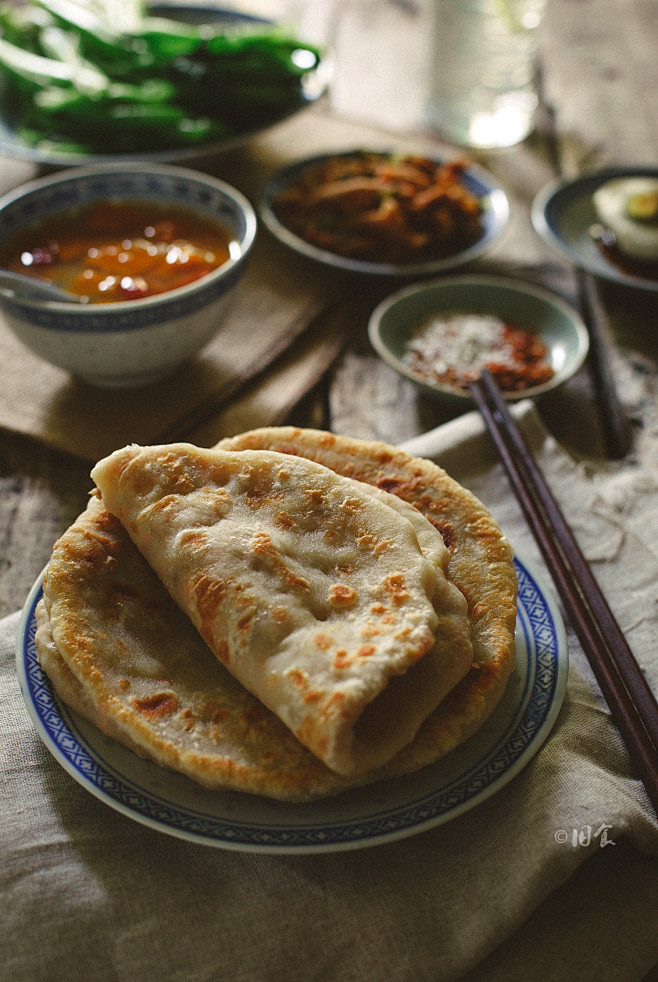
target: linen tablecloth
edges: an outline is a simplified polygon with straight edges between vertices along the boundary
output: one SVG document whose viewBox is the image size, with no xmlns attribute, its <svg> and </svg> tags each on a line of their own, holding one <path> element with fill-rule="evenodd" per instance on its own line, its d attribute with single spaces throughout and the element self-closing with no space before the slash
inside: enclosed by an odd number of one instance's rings
<svg viewBox="0 0 658 982">
<path fill-rule="evenodd" d="M 131 821 L 90 795 L 63 771 L 40 742 L 22 701 L 15 671 L 14 652 L 17 613 L 0 623 L 0 925 L 2 982 L 123 982 L 157 978 L 165 982 L 317 980 L 419 982 L 543 979 L 559 982 L 639 982 L 658 960 L 658 823 L 575 638 L 569 629 L 570 673 L 566 696 L 553 731 L 531 762 L 494 796 L 446 824 L 405 840 L 348 852 L 279 856 L 216 849 L 174 838 Z M 525 403 L 519 411 L 525 431 L 638 658 L 653 684 L 658 685 L 658 475 L 650 469 L 585 468 L 572 460 L 545 432 L 534 409 Z M 542 564 L 477 415 L 469 414 L 413 441 L 407 448 L 438 461 L 483 499 L 515 546 Z"/>
</svg>

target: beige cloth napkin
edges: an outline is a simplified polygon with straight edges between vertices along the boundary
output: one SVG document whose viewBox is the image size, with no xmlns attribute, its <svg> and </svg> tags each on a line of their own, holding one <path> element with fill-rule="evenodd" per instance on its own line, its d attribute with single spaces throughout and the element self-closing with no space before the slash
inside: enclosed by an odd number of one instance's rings
<svg viewBox="0 0 658 982">
<path fill-rule="evenodd" d="M 15 672 L 13 651 L 17 614 L 0 623 L 0 925 L 2 982 L 125 982 L 157 978 L 167 982 L 293 982 L 316 979 L 340 982 L 453 982 L 510 982 L 530 978 L 563 982 L 640 982 L 658 958 L 658 824 L 575 639 L 569 631 L 571 670 L 565 701 L 551 736 L 523 771 L 491 798 L 447 824 L 404 841 L 338 854 L 275 856 L 225 851 L 182 841 L 134 823 L 81 789 L 42 746 L 22 702 Z M 656 473 L 583 472 L 547 435 L 526 403 L 520 409 L 525 430 L 586 551 L 635 652 L 654 682 L 658 681 L 657 558 L 658 484 Z M 477 417 L 471 413 L 413 442 L 416 451 L 436 458 L 485 499 L 516 546 L 538 562 L 536 551 Z M 573 831 L 582 834 L 583 844 L 572 845 Z"/>
</svg>

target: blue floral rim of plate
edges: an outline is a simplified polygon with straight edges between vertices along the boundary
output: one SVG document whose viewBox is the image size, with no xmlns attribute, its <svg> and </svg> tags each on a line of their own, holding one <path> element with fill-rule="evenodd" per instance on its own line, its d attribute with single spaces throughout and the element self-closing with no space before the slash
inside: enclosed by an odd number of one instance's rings
<svg viewBox="0 0 658 982">
<path fill-rule="evenodd" d="M 552 181 L 537 194 L 531 206 L 531 220 L 536 232 L 551 246 L 577 266 L 606 280 L 634 288 L 658 292 L 658 278 L 651 279 L 625 272 L 606 258 L 591 235 L 590 228 L 598 222 L 592 199 L 594 192 L 605 183 L 618 178 L 649 177 L 658 180 L 658 167 L 623 167 L 608 168 L 570 180 L 559 179 Z"/>
<path fill-rule="evenodd" d="M 78 718 L 60 703 L 40 666 L 35 645 L 35 608 L 42 594 L 40 577 L 25 604 L 18 635 L 17 666 L 24 702 L 42 740 L 58 762 L 86 789 L 116 810 L 137 821 L 171 835 L 199 843 L 236 850 L 276 853 L 314 853 L 366 847 L 405 838 L 449 821 L 501 789 L 530 761 L 550 732 L 562 702 L 568 674 L 566 636 L 557 605 L 524 562 L 515 560 L 519 584 L 518 617 L 523 664 L 518 665 L 519 635 L 517 631 L 517 670 L 521 668 L 519 689 L 503 709 L 503 717 L 485 740 L 477 735 L 451 755 L 454 774 L 446 778 L 443 761 L 413 776 L 379 784 L 377 793 L 366 787 L 313 805 L 311 818 L 305 814 L 306 806 L 262 801 L 262 816 L 242 818 L 240 803 L 250 799 L 243 812 L 253 812 L 255 796 L 226 793 L 225 800 L 231 803 L 221 815 L 222 792 L 212 792 L 220 810 L 216 815 L 144 788 L 104 759 L 102 733 L 90 740 L 82 734 Z M 166 771 L 142 760 L 139 766 L 153 769 L 166 780 Z M 459 758 L 455 769 L 454 758 L 460 752 L 467 762 L 462 772 Z"/>
<path fill-rule="evenodd" d="M 492 175 L 477 165 L 470 165 L 464 170 L 463 181 L 465 188 L 484 202 L 484 209 L 482 217 L 483 233 L 475 243 L 458 253 L 439 259 L 400 264 L 389 264 L 348 258 L 312 245 L 293 232 L 278 219 L 273 210 L 272 203 L 277 194 L 292 184 L 301 171 L 328 158 L 348 157 L 362 151 L 357 149 L 310 157 L 296 162 L 283 168 L 271 177 L 262 194 L 259 209 L 261 218 L 272 234 L 286 245 L 299 253 L 322 263 L 356 273 L 384 276 L 420 276 L 431 275 L 463 265 L 477 258 L 490 248 L 505 228 L 509 219 L 509 202 L 504 191 L 495 181 Z M 365 151 L 385 155 L 393 151 L 384 149 Z M 435 163 L 442 164 L 442 160 L 436 158 Z"/>
</svg>

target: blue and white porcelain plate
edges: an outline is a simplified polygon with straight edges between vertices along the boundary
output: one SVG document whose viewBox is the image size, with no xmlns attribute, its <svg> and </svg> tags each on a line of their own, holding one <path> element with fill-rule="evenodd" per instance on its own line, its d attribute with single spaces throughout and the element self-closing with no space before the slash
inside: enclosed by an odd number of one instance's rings
<svg viewBox="0 0 658 982">
<path fill-rule="evenodd" d="M 283 803 L 243 793 L 208 791 L 185 777 L 145 761 L 108 738 L 61 703 L 39 665 L 35 645 L 35 607 L 42 593 L 41 577 L 34 586 L 24 608 L 18 633 L 17 660 L 19 680 L 27 709 L 43 742 L 63 768 L 84 788 L 122 814 L 159 831 L 202 844 L 236 850 L 285 854 L 327 852 L 361 848 L 409 837 L 455 818 L 500 790 L 529 762 L 548 736 L 561 705 L 567 681 L 568 661 L 565 628 L 549 589 L 523 559 L 515 559 L 519 583 L 516 666 L 503 699 L 488 722 L 473 738 L 442 761 L 412 775 L 304 805 Z"/>
<path fill-rule="evenodd" d="M 346 257 L 309 243 L 282 222 L 276 215 L 273 204 L 277 195 L 292 185 L 303 170 L 329 159 L 352 156 L 366 148 L 356 149 L 319 155 L 300 160 L 284 167 L 272 176 L 263 190 L 259 209 L 262 220 L 272 234 L 289 248 L 306 257 L 325 265 L 352 273 L 391 277 L 425 276 L 439 274 L 471 262 L 490 249 L 505 229 L 509 219 L 509 201 L 504 191 L 488 171 L 476 164 L 469 164 L 463 172 L 462 181 L 467 191 L 479 198 L 483 206 L 481 235 L 474 243 L 451 255 L 396 264 Z M 366 152 L 387 155 L 392 151 L 387 148 L 377 148 Z M 435 163 L 440 164 L 445 162 L 437 157 Z"/>
<path fill-rule="evenodd" d="M 572 180 L 557 179 L 551 182 L 538 193 L 531 207 L 532 224 L 538 233 L 550 246 L 577 266 L 595 275 L 611 282 L 634 288 L 658 292 L 658 278 L 650 278 L 622 269 L 606 257 L 591 234 L 591 230 L 599 221 L 593 203 L 593 195 L 603 184 L 615 179 L 640 177 L 658 179 L 658 167 L 612 167 L 601 171 L 587 174 Z"/>
</svg>

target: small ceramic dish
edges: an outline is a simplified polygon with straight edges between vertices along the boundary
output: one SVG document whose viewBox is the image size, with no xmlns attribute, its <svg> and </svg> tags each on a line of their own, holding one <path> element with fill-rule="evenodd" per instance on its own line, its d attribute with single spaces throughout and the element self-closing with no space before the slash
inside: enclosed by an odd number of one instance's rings
<svg viewBox="0 0 658 982">
<path fill-rule="evenodd" d="M 278 171 L 268 182 L 261 197 L 259 213 L 264 224 L 277 239 L 299 254 L 328 266 L 360 274 L 402 277 L 435 275 L 470 262 L 488 250 L 506 227 L 509 217 L 509 204 L 506 194 L 489 173 L 474 164 L 465 169 L 462 181 L 466 190 L 480 199 L 483 208 L 481 236 L 469 246 L 448 256 L 394 264 L 347 257 L 312 244 L 293 231 L 277 217 L 273 204 L 278 195 L 291 187 L 304 170 L 331 160 L 352 157 L 365 153 L 386 156 L 392 156 L 391 150 L 369 150 L 355 149 L 337 153 L 324 154 L 298 161 Z M 438 165 L 448 162 L 436 159 Z"/>
<path fill-rule="evenodd" d="M 238 191 L 221 181 L 195 171 L 171 166 L 125 163 L 72 169 L 23 185 L 0 199 L 0 243 L 24 225 L 51 214 L 99 200 L 133 200 L 176 205 L 217 221 L 231 236 L 230 258 L 217 268 L 191 283 L 157 295 L 102 304 L 32 300 L 1 292 L 0 305 L 5 321 L 21 342 L 38 356 L 89 383 L 109 387 L 145 385 L 165 377 L 194 356 L 219 330 L 236 286 L 243 275 L 256 232 L 256 216 L 249 202 Z"/>
<path fill-rule="evenodd" d="M 508 401 L 537 397 L 554 389 L 566 381 L 582 366 L 589 348 L 589 336 L 582 319 L 569 305 L 548 291 L 522 284 L 514 280 L 497 277 L 461 276 L 410 286 L 397 292 L 380 303 L 372 313 L 369 323 L 369 338 L 374 349 L 392 368 L 415 383 L 430 396 L 459 405 L 473 402 L 469 392 L 455 386 L 430 382 L 425 375 L 419 376 L 404 360 L 409 342 L 428 318 L 457 313 L 493 315 L 537 335 L 547 349 L 547 359 L 553 371 L 552 377 L 540 385 L 503 393 Z"/>
<path fill-rule="evenodd" d="M 535 230 L 550 246 L 577 266 L 606 280 L 639 289 L 658 292 L 658 274 L 652 279 L 610 259 L 592 234 L 592 230 L 599 222 L 593 201 L 593 194 L 606 183 L 620 179 L 650 178 L 658 179 L 658 168 L 644 167 L 616 167 L 585 175 L 574 180 L 567 181 L 560 179 L 551 182 L 538 193 L 531 207 L 531 218 Z"/>
</svg>

